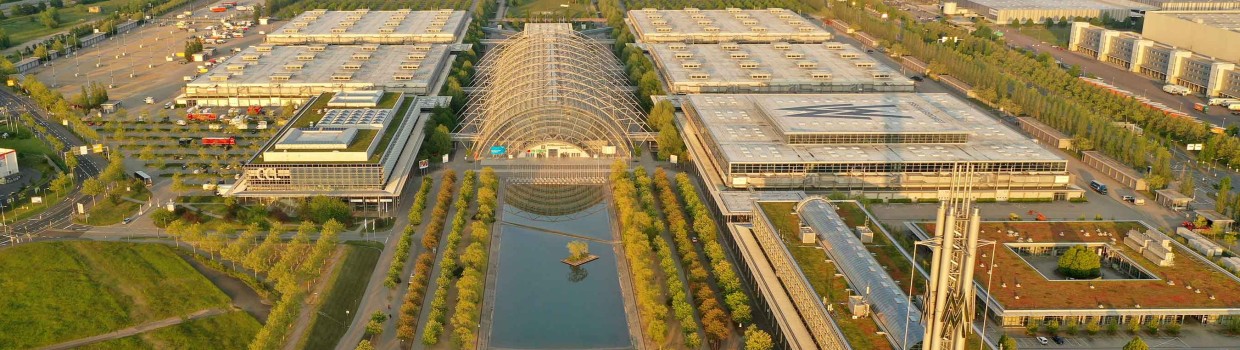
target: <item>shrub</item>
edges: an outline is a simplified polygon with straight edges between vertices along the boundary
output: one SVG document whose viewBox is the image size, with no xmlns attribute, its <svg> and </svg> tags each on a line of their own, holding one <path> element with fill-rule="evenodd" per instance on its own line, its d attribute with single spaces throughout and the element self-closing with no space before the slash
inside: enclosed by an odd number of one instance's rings
<svg viewBox="0 0 1240 350">
<path fill-rule="evenodd" d="M 1085 324 L 1085 330 L 1088 335 L 1096 335 L 1100 330 L 1100 326 L 1096 319 L 1092 319 Z"/>
<path fill-rule="evenodd" d="M 1078 279 L 1088 279 L 1100 277 L 1101 257 L 1090 248 L 1083 245 L 1077 245 L 1071 247 L 1059 258 L 1057 271 L 1062 274 L 1068 277 Z"/>
</svg>

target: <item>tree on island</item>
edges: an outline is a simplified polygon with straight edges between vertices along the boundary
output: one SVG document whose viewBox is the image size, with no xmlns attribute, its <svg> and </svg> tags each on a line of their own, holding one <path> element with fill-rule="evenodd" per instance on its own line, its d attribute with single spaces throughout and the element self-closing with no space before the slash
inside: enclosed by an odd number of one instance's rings
<svg viewBox="0 0 1240 350">
<path fill-rule="evenodd" d="M 567 247 L 571 255 L 568 258 L 569 261 L 579 261 L 585 259 L 589 254 L 588 245 L 586 242 L 578 240 L 568 242 Z"/>
<path fill-rule="evenodd" d="M 1069 248 L 1058 260 L 1058 267 L 1057 271 L 1071 278 L 1080 279 L 1088 279 L 1100 277 L 1101 257 L 1089 247 L 1082 245 L 1078 245 Z"/>
</svg>

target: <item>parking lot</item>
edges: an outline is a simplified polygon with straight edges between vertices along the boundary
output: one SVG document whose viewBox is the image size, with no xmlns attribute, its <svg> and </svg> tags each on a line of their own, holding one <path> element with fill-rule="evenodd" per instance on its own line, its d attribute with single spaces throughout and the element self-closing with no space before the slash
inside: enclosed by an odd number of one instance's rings
<svg viewBox="0 0 1240 350">
<path fill-rule="evenodd" d="M 211 35 L 202 29 L 211 25 L 220 26 L 219 20 L 233 16 L 239 19 L 251 19 L 251 13 L 231 10 L 221 13 L 210 12 L 208 5 L 194 11 L 191 28 L 196 28 L 194 33 L 176 27 L 175 22 L 186 20 L 175 18 L 179 13 L 170 13 L 157 20 L 119 35 L 113 36 L 91 46 L 45 64 L 33 71 L 40 81 L 53 86 L 68 97 L 79 94 L 83 85 L 93 82 L 112 86 L 108 91 L 110 99 L 122 101 L 122 107 L 134 112 L 159 107 L 173 100 L 183 89 L 183 77 L 195 75 L 200 62 L 181 64 L 182 59 L 175 57 L 170 62 L 167 57 L 184 51 L 185 43 L 195 35 Z M 206 48 L 216 48 L 216 57 L 229 56 L 233 48 L 241 48 L 262 42 L 258 31 L 269 31 L 278 24 L 251 27 L 244 37 L 228 39 L 223 45 L 206 44 Z M 244 6 L 252 6 L 257 0 L 239 2 Z M 143 101 L 148 96 L 155 100 L 149 106 Z M 135 116 L 139 113 L 129 113 Z"/>
</svg>

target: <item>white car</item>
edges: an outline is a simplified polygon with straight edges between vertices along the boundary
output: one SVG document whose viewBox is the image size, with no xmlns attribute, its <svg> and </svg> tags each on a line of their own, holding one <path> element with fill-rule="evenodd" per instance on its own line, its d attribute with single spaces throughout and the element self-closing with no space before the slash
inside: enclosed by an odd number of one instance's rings
<svg viewBox="0 0 1240 350">
<path fill-rule="evenodd" d="M 1041 336 L 1037 336 L 1036 339 L 1041 345 L 1048 345 L 1049 343 L 1049 339 L 1045 337 Z"/>
<path fill-rule="evenodd" d="M 144 101 L 146 104 L 153 104 L 155 101 L 153 97 L 148 96 L 148 97 L 145 98 Z"/>
</svg>

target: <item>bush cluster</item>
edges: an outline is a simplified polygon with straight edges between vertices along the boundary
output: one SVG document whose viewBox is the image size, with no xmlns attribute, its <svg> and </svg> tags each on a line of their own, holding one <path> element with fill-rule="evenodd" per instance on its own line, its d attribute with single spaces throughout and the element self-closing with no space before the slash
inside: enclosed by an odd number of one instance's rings
<svg viewBox="0 0 1240 350">
<path fill-rule="evenodd" d="M 447 295 L 452 282 L 453 274 L 460 264 L 457 260 L 458 248 L 468 215 L 469 202 L 475 194 L 476 177 L 473 170 L 466 170 L 460 193 L 454 205 L 456 210 L 443 252 L 436 283 L 436 289 L 433 295 L 430 313 L 423 335 L 422 343 L 428 346 L 437 344 L 440 336 L 443 331 L 446 317 L 446 308 L 448 304 Z M 477 288 L 481 288 L 480 282 Z"/>
<path fill-rule="evenodd" d="M 446 219 L 446 210 L 453 197 L 452 191 L 456 181 L 455 172 L 449 169 L 442 174 L 436 203 L 428 226 L 423 235 L 422 243 L 425 251 L 419 255 L 415 263 L 414 271 L 410 279 L 410 285 L 400 308 L 401 317 L 398 319 L 397 338 L 406 341 L 412 341 L 415 337 L 419 319 L 435 258 L 434 250 L 438 245 L 438 239 Z M 400 268 L 403 268 L 403 264 L 399 264 Z M 398 274 L 400 270 L 396 270 Z"/>
<path fill-rule="evenodd" d="M 626 164 L 621 160 L 613 164 L 611 174 L 613 198 L 618 212 L 622 229 L 621 235 L 625 254 L 633 280 L 635 295 L 640 317 L 644 324 L 644 330 L 649 340 L 656 344 L 662 344 L 667 336 L 668 327 L 665 320 L 669 310 L 665 302 L 664 287 L 660 285 L 655 277 L 656 259 L 649 238 L 658 234 L 655 219 L 646 212 L 641 209 L 641 198 L 633 176 L 628 172 Z"/>
</svg>

